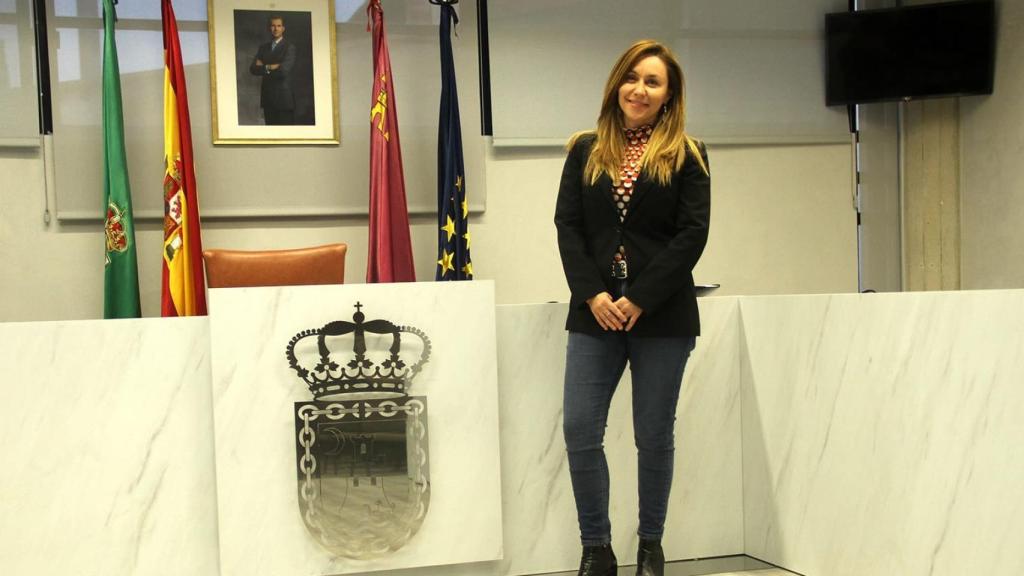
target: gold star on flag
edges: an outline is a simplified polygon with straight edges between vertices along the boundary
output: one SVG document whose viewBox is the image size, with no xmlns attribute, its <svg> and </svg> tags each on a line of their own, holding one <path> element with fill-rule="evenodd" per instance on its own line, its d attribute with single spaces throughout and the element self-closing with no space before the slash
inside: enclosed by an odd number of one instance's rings
<svg viewBox="0 0 1024 576">
<path fill-rule="evenodd" d="M 462 186 L 462 176 L 458 175 L 456 179 L 455 186 L 458 191 L 461 192 Z"/>
<path fill-rule="evenodd" d="M 447 221 L 446 225 L 439 228 L 447 233 L 447 240 L 450 241 L 452 237 L 456 232 L 454 223 L 450 216 L 447 216 Z"/>
<path fill-rule="evenodd" d="M 439 259 L 437 263 L 442 268 L 441 273 L 442 276 L 446 274 L 449 271 L 454 271 L 452 260 L 454 255 L 453 253 L 449 253 L 445 250 L 443 250 L 441 259 Z"/>
<path fill-rule="evenodd" d="M 466 200 L 463 200 L 461 204 L 462 211 L 462 215 L 464 219 L 467 217 L 468 213 L 468 204 Z"/>
<path fill-rule="evenodd" d="M 470 249 L 470 243 L 471 239 L 470 237 L 470 233 L 467 231 L 463 236 L 466 242 L 466 250 Z"/>
<path fill-rule="evenodd" d="M 466 265 L 461 268 L 462 272 L 467 276 L 472 276 L 473 274 L 472 263 L 468 261 L 467 261 Z"/>
</svg>

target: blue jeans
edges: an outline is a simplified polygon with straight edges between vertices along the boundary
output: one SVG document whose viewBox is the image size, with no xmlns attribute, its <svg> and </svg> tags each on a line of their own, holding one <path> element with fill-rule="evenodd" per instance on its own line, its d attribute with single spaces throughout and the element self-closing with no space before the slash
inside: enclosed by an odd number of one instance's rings
<svg viewBox="0 0 1024 576">
<path fill-rule="evenodd" d="M 685 366 L 695 343 L 695 337 L 635 337 L 626 332 L 608 332 L 598 336 L 570 331 L 568 340 L 563 405 L 563 429 L 583 546 L 610 544 L 611 528 L 608 516 L 609 478 L 603 442 L 610 403 L 628 359 L 632 377 L 632 398 L 634 439 L 638 451 L 639 537 L 646 539 L 661 539 L 673 474 L 675 413 Z"/>
</svg>

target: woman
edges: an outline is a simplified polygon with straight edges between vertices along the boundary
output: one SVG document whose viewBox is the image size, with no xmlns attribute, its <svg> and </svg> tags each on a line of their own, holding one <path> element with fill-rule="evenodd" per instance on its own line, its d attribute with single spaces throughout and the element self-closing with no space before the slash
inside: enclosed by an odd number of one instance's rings
<svg viewBox="0 0 1024 576">
<path fill-rule="evenodd" d="M 662 576 L 664 559 L 660 544 L 673 472 L 675 411 L 685 365 L 700 329 L 692 271 L 707 241 L 710 205 L 710 180 L 705 147 L 685 134 L 684 78 L 678 62 L 667 46 L 646 39 L 631 46 L 616 62 L 608 79 L 596 130 L 574 135 L 562 175 L 555 214 L 560 254 L 571 295 L 566 327 L 569 331 L 564 391 L 564 433 L 583 546 L 579 576 L 616 575 L 617 562 L 611 548 L 608 509 L 609 482 L 603 440 L 610 401 L 628 360 L 632 377 L 633 428 L 639 463 L 639 525 L 638 576 Z"/>
</svg>

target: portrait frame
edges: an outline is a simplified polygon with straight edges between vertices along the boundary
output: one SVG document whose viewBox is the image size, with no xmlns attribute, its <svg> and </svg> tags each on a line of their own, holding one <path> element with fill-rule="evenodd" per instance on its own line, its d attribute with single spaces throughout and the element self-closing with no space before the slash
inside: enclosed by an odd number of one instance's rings
<svg viewBox="0 0 1024 576">
<path fill-rule="evenodd" d="M 333 0 L 289 0 L 287 4 L 272 0 L 207 0 L 209 34 L 212 138 L 215 145 L 336 145 L 340 143 L 340 130 L 336 27 Z M 270 18 L 283 22 L 285 50 L 271 43 Z M 268 53 L 289 55 L 274 67 L 264 64 L 259 58 Z M 287 76 L 272 74 L 285 65 L 289 72 Z"/>
</svg>

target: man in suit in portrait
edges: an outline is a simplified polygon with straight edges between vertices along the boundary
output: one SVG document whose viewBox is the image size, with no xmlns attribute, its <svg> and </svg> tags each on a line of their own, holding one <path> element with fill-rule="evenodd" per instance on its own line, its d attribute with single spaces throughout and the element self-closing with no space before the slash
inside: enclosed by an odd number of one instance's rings
<svg viewBox="0 0 1024 576">
<path fill-rule="evenodd" d="M 268 20 L 268 27 L 272 40 L 261 45 L 250 67 L 250 73 L 262 77 L 261 94 L 260 101 L 266 125 L 294 125 L 295 99 L 291 83 L 291 75 L 296 59 L 296 46 L 284 38 L 285 24 L 283 17 L 273 14 Z"/>
</svg>

